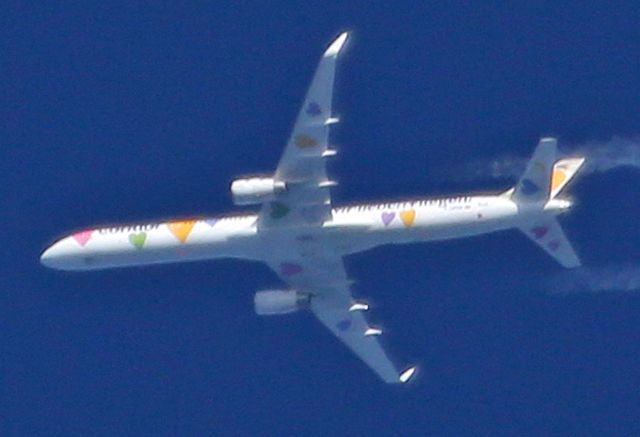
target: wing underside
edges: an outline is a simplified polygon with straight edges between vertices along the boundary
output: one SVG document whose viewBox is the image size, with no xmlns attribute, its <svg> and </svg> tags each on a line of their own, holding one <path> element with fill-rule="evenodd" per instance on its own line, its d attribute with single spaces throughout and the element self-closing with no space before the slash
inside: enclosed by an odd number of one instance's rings
<svg viewBox="0 0 640 437">
<path fill-rule="evenodd" d="M 388 383 L 406 382 L 414 373 L 415 368 L 409 368 L 400 374 L 378 341 L 381 330 L 368 325 L 364 312 L 367 308 L 367 305 L 354 301 L 350 290 L 351 286 L 341 259 L 334 259 L 331 255 L 323 256 L 317 255 L 303 260 L 288 261 L 274 260 L 268 264 L 291 288 L 311 295 L 310 309 L 317 319 L 348 347 L 382 379 Z"/>
<path fill-rule="evenodd" d="M 264 229 L 291 226 L 309 226 L 320 225 L 331 217 L 331 205 L 329 189 L 333 184 L 327 177 L 325 160 L 336 153 L 329 148 L 329 128 L 338 120 L 332 117 L 332 99 L 337 57 L 347 38 L 347 33 L 342 33 L 326 50 L 317 68 L 276 171 L 275 179 L 285 184 L 287 189 L 276 197 L 273 201 L 263 205 L 259 217 L 259 228 Z"/>
</svg>

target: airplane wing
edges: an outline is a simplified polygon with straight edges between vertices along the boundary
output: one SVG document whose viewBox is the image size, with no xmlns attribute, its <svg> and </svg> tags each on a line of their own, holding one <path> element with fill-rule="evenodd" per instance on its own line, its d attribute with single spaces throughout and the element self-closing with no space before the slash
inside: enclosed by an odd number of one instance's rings
<svg viewBox="0 0 640 437">
<path fill-rule="evenodd" d="M 326 176 L 325 158 L 334 155 L 335 151 L 328 148 L 329 126 L 338 121 L 331 116 L 331 111 L 336 59 L 347 38 L 346 32 L 338 36 L 325 51 L 316 71 L 275 174 L 276 181 L 285 183 L 287 188 L 284 192 L 278 194 L 273 201 L 263 204 L 259 215 L 258 228 L 263 229 L 285 226 L 308 226 L 319 225 L 331 217 L 331 205 L 329 189 L 333 184 Z"/>
<path fill-rule="evenodd" d="M 317 253 L 302 259 L 284 261 L 273 259 L 268 265 L 293 289 L 311 294 L 310 307 L 311 312 L 337 337 L 376 373 L 382 379 L 388 383 L 405 383 L 412 377 L 415 371 L 414 366 L 400 373 L 385 353 L 377 337 L 381 334 L 381 330 L 369 326 L 363 313 L 367 309 L 367 305 L 353 301 L 350 291 L 351 283 L 347 276 L 342 259 L 328 253 L 322 254 Z"/>
<path fill-rule="evenodd" d="M 327 177 L 325 158 L 336 153 L 328 147 L 329 127 L 338 120 L 332 117 L 332 99 L 336 60 L 347 38 L 347 33 L 342 33 L 330 44 L 320 61 L 294 126 L 292 133 L 279 163 L 274 177 L 277 182 L 284 182 L 286 189 L 276 194 L 273 200 L 262 205 L 257 224 L 259 232 L 283 229 L 292 242 L 274 248 L 266 262 L 292 290 L 311 294 L 310 309 L 317 318 L 387 383 L 408 382 L 416 368 L 410 368 L 399 374 L 378 341 L 380 330 L 369 327 L 362 312 L 367 306 L 353 301 L 350 291 L 350 284 L 344 268 L 341 256 L 329 247 L 316 246 L 313 229 L 319 229 L 325 221 L 331 219 L 331 201 L 329 189 L 333 184 Z"/>
</svg>

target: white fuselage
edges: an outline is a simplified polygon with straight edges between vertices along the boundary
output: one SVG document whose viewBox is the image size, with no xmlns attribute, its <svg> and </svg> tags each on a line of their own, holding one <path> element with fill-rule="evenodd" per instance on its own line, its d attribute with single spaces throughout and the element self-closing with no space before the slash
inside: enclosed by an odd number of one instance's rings
<svg viewBox="0 0 640 437">
<path fill-rule="evenodd" d="M 555 215 L 569 207 L 568 201 L 551 200 L 545 207 L 534 212 L 522 211 L 508 196 L 462 196 L 458 197 L 346 206 L 332 209 L 332 219 L 319 228 L 297 227 L 258 229 L 256 214 L 213 218 L 202 218 L 132 225 L 102 227 L 81 231 L 61 239 L 44 252 L 41 258 L 43 265 L 64 270 L 91 270 L 118 267 L 222 258 L 238 258 L 263 261 L 278 253 L 303 255 L 308 250 L 328 250 L 335 254 L 345 255 L 363 251 L 385 244 L 399 244 L 466 237 L 520 226 L 537 219 L 542 215 Z"/>
</svg>

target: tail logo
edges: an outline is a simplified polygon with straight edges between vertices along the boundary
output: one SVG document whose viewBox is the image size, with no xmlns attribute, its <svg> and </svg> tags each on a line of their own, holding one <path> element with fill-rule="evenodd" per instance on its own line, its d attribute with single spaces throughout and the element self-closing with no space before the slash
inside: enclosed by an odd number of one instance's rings
<svg viewBox="0 0 640 437">
<path fill-rule="evenodd" d="M 551 190 L 554 191 L 558 188 L 564 183 L 566 179 L 566 175 L 565 171 L 559 168 L 555 168 L 553 173 L 551 186 Z"/>
</svg>

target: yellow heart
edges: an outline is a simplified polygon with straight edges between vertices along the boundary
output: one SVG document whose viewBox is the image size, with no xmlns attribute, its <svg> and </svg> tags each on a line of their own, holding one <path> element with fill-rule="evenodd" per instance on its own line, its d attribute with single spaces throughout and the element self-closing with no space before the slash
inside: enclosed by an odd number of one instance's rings
<svg viewBox="0 0 640 437">
<path fill-rule="evenodd" d="M 415 218 L 416 214 L 415 210 L 411 209 L 412 210 L 408 210 L 400 212 L 400 216 L 402 221 L 406 227 L 409 227 L 413 225 Z"/>
<path fill-rule="evenodd" d="M 169 223 L 168 226 L 170 230 L 180 241 L 184 243 L 187 239 L 193 228 L 195 226 L 196 220 L 187 220 L 185 221 L 178 221 Z"/>
<path fill-rule="evenodd" d="M 561 185 L 565 180 L 566 179 L 566 175 L 564 171 L 560 169 L 554 169 L 553 175 L 552 176 L 551 191 L 553 191 Z"/>
</svg>

